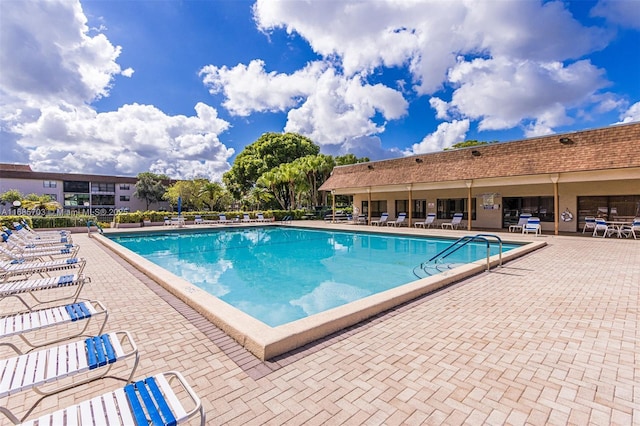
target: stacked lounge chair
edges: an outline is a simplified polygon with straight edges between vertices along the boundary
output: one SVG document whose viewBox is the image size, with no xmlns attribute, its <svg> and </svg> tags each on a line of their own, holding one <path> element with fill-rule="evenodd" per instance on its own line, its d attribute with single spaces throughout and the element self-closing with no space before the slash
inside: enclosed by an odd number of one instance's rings
<svg viewBox="0 0 640 426">
<path fill-rule="evenodd" d="M 104 332 L 108 316 L 106 305 L 98 301 L 78 300 L 84 284 L 91 280 L 82 274 L 87 260 L 75 257 L 79 246 L 58 248 L 54 243 L 40 244 L 36 242 L 71 241 L 71 234 L 52 232 L 49 239 L 25 234 L 17 238 L 14 233 L 6 233 L 20 250 L 2 247 L 0 254 L 6 260 L 0 260 L 0 302 L 11 297 L 17 297 L 26 310 L 8 314 L 3 311 L 0 317 L 0 347 L 10 347 L 17 355 L 0 359 L 0 412 L 14 424 L 35 425 L 82 425 L 87 424 L 162 425 L 179 424 L 199 414 L 201 426 L 207 421 L 201 401 L 181 374 L 173 370 L 139 380 L 133 380 L 139 360 L 138 347 L 129 331 Z M 102 378 L 110 378 L 126 381 L 125 386 L 94 398 L 31 420 L 26 420 L 44 398 L 63 391 L 85 385 Z M 15 408 L 9 409 L 8 399 L 15 394 L 26 411 L 18 415 Z M 88 336 L 84 334 L 92 322 L 100 325 L 97 334 Z M 23 392 L 37 393 L 40 397 L 27 407 L 24 402 L 34 400 L 24 397 Z M 46 256 L 73 254 L 72 258 L 43 261 Z M 40 330 L 64 327 L 51 337 Z M 61 288 L 74 288 L 73 294 L 60 297 Z M 29 305 L 24 298 L 28 293 L 37 303 Z M 13 224 L 26 232 L 31 232 L 22 224 Z M 118 369 L 118 375 L 111 374 L 114 367 Z M 66 303 L 51 305 L 64 299 Z"/>
</svg>

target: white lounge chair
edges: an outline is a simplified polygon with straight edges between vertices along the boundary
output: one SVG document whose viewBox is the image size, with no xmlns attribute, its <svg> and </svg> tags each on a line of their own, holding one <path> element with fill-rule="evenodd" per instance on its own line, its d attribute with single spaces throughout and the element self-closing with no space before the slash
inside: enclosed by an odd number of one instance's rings
<svg viewBox="0 0 640 426">
<path fill-rule="evenodd" d="M 257 213 L 256 217 L 257 215 L 256 221 L 259 222 L 267 222 L 272 221 L 269 219 L 264 217 L 263 213 Z"/>
<path fill-rule="evenodd" d="M 72 243 L 72 239 L 71 235 L 46 236 L 42 237 L 35 237 L 25 230 L 21 229 L 22 232 L 16 230 L 12 230 L 4 226 L 2 226 L 3 231 L 11 237 L 23 242 L 24 244 L 47 245 Z"/>
<path fill-rule="evenodd" d="M 247 213 L 243 213 L 243 217 L 242 221 L 243 223 L 247 223 L 254 222 L 254 220 L 249 217 L 251 216 Z"/>
<path fill-rule="evenodd" d="M 32 260 L 46 261 L 47 260 L 54 260 L 57 258 L 69 258 L 76 257 L 80 246 L 75 245 L 69 248 L 54 248 L 46 247 L 36 250 L 30 250 L 18 252 L 10 250 L 0 245 L 0 257 L 4 257 L 7 260 L 18 262 L 22 262 Z"/>
<path fill-rule="evenodd" d="M 64 300 L 69 300 L 76 302 L 86 282 L 91 282 L 90 278 L 80 274 L 66 275 L 34 279 L 12 280 L 0 283 L 0 300 L 11 297 L 15 297 L 29 310 L 31 310 L 39 305 Z M 42 290 L 59 289 L 66 287 L 74 287 L 75 291 L 71 296 L 62 296 L 57 293 L 53 293 L 45 292 L 50 296 L 47 301 L 36 296 L 37 292 Z M 37 302 L 32 305 L 28 304 L 23 298 L 23 294 L 27 294 Z"/>
<path fill-rule="evenodd" d="M 374 221 L 372 220 L 370 225 L 379 226 L 385 225 L 388 219 L 388 213 L 384 212 L 386 213 L 382 213 L 379 219 Z"/>
<path fill-rule="evenodd" d="M 529 218 L 533 216 L 532 215 L 528 213 L 522 213 L 519 217 L 518 222 L 517 224 L 513 224 L 509 226 L 509 232 L 522 232 L 523 226 L 527 223 Z"/>
<path fill-rule="evenodd" d="M 194 224 L 203 224 L 203 220 L 201 216 L 202 215 L 195 215 L 194 220 Z"/>
<path fill-rule="evenodd" d="M 426 218 L 425 221 L 419 222 L 415 222 L 414 225 L 416 227 L 428 228 L 435 224 L 436 213 L 429 213 Z"/>
<path fill-rule="evenodd" d="M 63 236 L 72 234 L 70 230 L 44 230 L 36 231 L 29 226 L 27 222 L 23 218 L 19 224 L 27 231 L 34 236 L 38 237 L 47 236 Z M 14 227 L 16 224 L 14 222 Z"/>
<path fill-rule="evenodd" d="M 600 231 L 603 231 L 602 238 L 615 234 L 613 233 L 618 234 L 618 230 L 617 228 L 606 223 L 605 219 L 599 218 L 595 218 L 595 225 L 594 230 L 592 236 L 597 237 Z"/>
<path fill-rule="evenodd" d="M 15 235 L 25 239 L 34 240 L 58 240 L 62 238 L 70 238 L 70 233 L 57 233 L 59 232 L 51 233 L 37 233 L 33 231 L 30 232 L 25 226 L 17 222 L 13 223 L 14 230 L 12 231 Z"/>
<path fill-rule="evenodd" d="M 536 236 L 541 235 L 541 230 L 540 219 L 537 217 L 532 217 L 528 218 L 527 223 L 523 226 L 522 231 L 523 235 L 524 234 L 534 233 Z"/>
<path fill-rule="evenodd" d="M 390 226 L 398 227 L 406 225 L 406 213 L 402 212 L 404 213 L 399 213 L 397 219 L 393 221 L 388 221 L 385 225 Z"/>
<path fill-rule="evenodd" d="M 50 272 L 73 269 L 78 268 L 77 274 L 81 274 L 86 264 L 85 258 L 70 258 L 68 259 L 61 259 L 50 261 L 41 262 L 37 261 L 18 263 L 13 263 L 9 261 L 0 261 L 0 282 L 7 281 L 10 277 L 23 276 L 27 278 L 37 273 L 42 277 L 49 276 Z"/>
<path fill-rule="evenodd" d="M 3 228 L 2 240 L 12 245 L 28 248 L 33 248 L 47 246 L 58 246 L 68 244 L 72 244 L 71 236 L 49 239 L 36 239 L 26 238 L 22 236 L 19 236 L 4 226 Z"/>
<path fill-rule="evenodd" d="M 164 219 L 164 226 L 171 226 L 172 224 L 171 219 L 167 216 L 165 216 Z"/>
<path fill-rule="evenodd" d="M 620 230 L 621 235 L 626 237 L 629 238 L 634 237 L 632 238 L 637 239 L 637 237 L 636 232 L 639 236 L 640 234 L 640 217 L 636 217 L 631 224 L 632 225 L 623 225 Z"/>
<path fill-rule="evenodd" d="M 36 348 L 56 343 L 83 335 L 93 320 L 101 316 L 104 318 L 97 334 L 102 334 L 108 318 L 107 308 L 99 301 L 83 301 L 74 303 L 7 315 L 0 316 L 0 339 L 18 336 L 30 348 L 27 353 Z M 31 333 L 39 333 L 43 329 L 68 323 L 76 323 L 84 325 L 80 330 L 76 327 L 74 333 L 64 333 L 63 337 L 45 340 L 39 339 L 39 343 L 33 341 Z M 26 353 L 12 343 L 0 341 L 0 346 L 9 346 L 18 354 Z"/>
<path fill-rule="evenodd" d="M 170 425 L 182 423 L 199 413 L 201 426 L 206 425 L 206 416 L 199 398 L 181 374 L 175 371 L 170 371 L 152 376 L 94 398 L 40 417 L 37 425 L 81 424 L 110 425 Z M 36 426 L 35 420 L 24 422 L 22 426 Z M 175 391 L 172 385 L 176 385 Z"/>
<path fill-rule="evenodd" d="M 594 231 L 596 226 L 596 218 L 594 217 L 585 217 L 585 225 L 584 225 L 582 233 L 584 234 L 587 230 L 592 231 Z"/>
<path fill-rule="evenodd" d="M 453 230 L 454 229 L 458 229 L 459 226 L 463 217 L 463 213 L 455 213 L 453 217 L 451 222 L 442 223 L 441 225 L 442 229 L 449 228 Z"/>
<path fill-rule="evenodd" d="M 106 377 L 115 365 L 120 365 L 122 360 L 134 357 L 134 362 L 130 372 L 122 377 L 110 376 L 108 377 L 130 382 L 136 370 L 139 359 L 137 346 L 128 331 L 118 331 L 71 342 L 13 357 L 0 360 L 0 399 L 23 391 L 32 390 L 43 396 L 26 411 L 21 420 L 5 407 L 0 407 L 1 411 L 15 423 L 27 418 L 36 405 L 48 396 Z M 79 374 L 92 372 L 79 378 Z"/>
</svg>

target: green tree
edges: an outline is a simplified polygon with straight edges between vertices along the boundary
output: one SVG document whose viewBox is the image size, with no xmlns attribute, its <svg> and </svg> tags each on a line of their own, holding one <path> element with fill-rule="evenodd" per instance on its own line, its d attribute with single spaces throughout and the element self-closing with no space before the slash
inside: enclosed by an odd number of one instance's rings
<svg viewBox="0 0 640 426">
<path fill-rule="evenodd" d="M 22 199 L 21 206 L 23 208 L 29 210 L 54 211 L 62 207 L 60 205 L 57 201 L 53 201 L 49 195 L 40 195 L 33 193 L 27 195 L 23 201 Z"/>
<path fill-rule="evenodd" d="M 347 165 L 366 162 L 368 162 L 371 160 L 367 157 L 364 157 L 358 158 L 353 154 L 349 153 L 342 156 L 339 156 L 335 157 L 335 165 L 339 166 L 343 165 Z"/>
<path fill-rule="evenodd" d="M 475 146 L 486 145 L 492 143 L 497 143 L 497 141 L 485 142 L 487 141 L 470 140 L 466 140 L 468 141 L 460 142 L 449 147 L 443 149 L 446 150 L 451 150 L 455 149 L 471 147 Z"/>
<path fill-rule="evenodd" d="M 0 195 L 0 201 L 4 204 L 8 204 L 12 205 L 14 201 L 21 201 L 24 197 L 21 192 L 15 189 L 11 189 L 1 194 Z"/>
<path fill-rule="evenodd" d="M 146 201 L 146 210 L 149 210 L 149 206 L 151 203 L 155 203 L 163 199 L 163 197 L 167 189 L 163 182 L 169 180 L 168 176 L 162 174 L 160 175 L 150 172 L 143 172 L 138 174 L 137 178 L 136 189 L 134 193 L 134 197 Z"/>
<path fill-rule="evenodd" d="M 330 175 L 331 171 L 336 164 L 334 158 L 329 155 L 320 154 L 313 156 L 308 156 L 295 160 L 294 163 L 297 163 L 305 175 L 309 191 L 308 196 L 309 204 L 313 206 L 318 206 L 323 204 L 318 189 Z"/>
<path fill-rule="evenodd" d="M 321 149 L 308 138 L 295 133 L 265 133 L 255 142 L 245 147 L 243 151 L 237 156 L 231 169 L 223 175 L 223 183 L 236 199 L 242 199 L 262 175 L 280 165 L 308 155 L 317 155 Z"/>
<path fill-rule="evenodd" d="M 169 202 L 173 208 L 177 208 L 179 198 L 182 198 L 182 209 L 186 210 L 189 209 L 194 209 L 199 210 L 197 195 L 199 187 L 196 182 L 197 181 L 187 180 L 176 182 L 168 187 L 162 198 Z"/>
<path fill-rule="evenodd" d="M 224 187 L 220 183 L 214 182 L 205 181 L 198 184 L 197 194 L 198 198 L 203 205 L 207 206 L 209 210 L 213 211 L 218 210 L 224 210 L 224 208 L 221 209 L 220 203 L 226 191 Z"/>
</svg>

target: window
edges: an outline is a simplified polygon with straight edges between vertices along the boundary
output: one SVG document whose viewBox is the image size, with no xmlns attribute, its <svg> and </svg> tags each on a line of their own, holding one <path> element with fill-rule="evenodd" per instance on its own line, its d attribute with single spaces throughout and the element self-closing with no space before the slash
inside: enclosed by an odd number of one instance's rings
<svg viewBox="0 0 640 426">
<path fill-rule="evenodd" d="M 507 197 L 503 198 L 503 227 L 507 227 L 511 224 L 517 223 L 520 214 L 525 213 L 533 215 L 535 217 L 539 217 L 541 222 L 554 222 L 554 202 L 552 196 L 541 196 L 539 197 Z"/>
<path fill-rule="evenodd" d="M 128 184 L 120 184 L 119 189 L 122 190 L 130 190 L 130 185 Z"/>
<path fill-rule="evenodd" d="M 56 188 L 57 186 L 57 182 L 55 181 L 43 181 L 43 187 L 48 188 Z"/>
<path fill-rule="evenodd" d="M 89 182 L 83 181 L 64 181 L 63 184 L 64 192 L 75 193 L 84 193 L 89 194 Z"/>
<path fill-rule="evenodd" d="M 467 198 L 459 198 L 457 199 L 437 199 L 437 219 L 451 219 L 455 213 L 463 213 L 463 219 L 468 220 Z M 472 220 L 476 220 L 476 198 L 472 198 L 471 215 Z"/>
<path fill-rule="evenodd" d="M 81 207 L 85 205 L 85 203 L 89 204 L 89 194 L 70 194 L 64 193 L 64 207 L 76 207 L 80 206 Z"/>
<path fill-rule="evenodd" d="M 409 210 L 408 208 L 408 204 L 409 206 L 408 200 L 396 200 L 395 203 L 395 207 L 396 217 L 397 217 L 399 213 L 407 213 L 407 215 Z"/>
<path fill-rule="evenodd" d="M 625 220 L 631 220 L 635 217 L 640 217 L 640 195 L 630 195 L 626 196 L 596 196 L 578 197 L 578 211 L 577 226 L 580 230 L 584 225 L 584 218 L 588 216 L 595 217 L 601 217 L 610 220 L 614 220 L 618 219 Z"/>
<path fill-rule="evenodd" d="M 115 184 L 113 183 L 95 183 L 95 182 L 91 184 L 91 189 L 92 193 L 105 192 L 115 192 Z"/>
<path fill-rule="evenodd" d="M 418 218 L 422 219 L 426 218 L 426 200 L 413 200 L 413 203 L 412 218 Z"/>
<path fill-rule="evenodd" d="M 387 201 L 385 200 L 382 200 L 378 201 L 372 201 L 371 204 L 371 216 L 374 217 L 380 217 L 382 213 L 387 212 Z"/>
<path fill-rule="evenodd" d="M 115 196 L 113 195 L 93 195 L 91 201 L 92 205 L 95 206 L 114 206 L 115 204 Z"/>
<path fill-rule="evenodd" d="M 121 195 L 119 198 L 120 201 L 123 202 L 129 202 L 130 200 L 130 196 L 127 196 Z"/>
</svg>

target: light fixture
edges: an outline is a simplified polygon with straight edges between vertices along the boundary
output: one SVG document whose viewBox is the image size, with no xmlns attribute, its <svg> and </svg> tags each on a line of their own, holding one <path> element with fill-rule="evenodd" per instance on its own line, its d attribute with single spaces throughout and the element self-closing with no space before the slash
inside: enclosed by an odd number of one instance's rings
<svg viewBox="0 0 640 426">
<path fill-rule="evenodd" d="M 561 137 L 559 140 L 560 143 L 567 145 L 573 144 L 574 142 L 573 140 L 568 137 Z"/>
<path fill-rule="evenodd" d="M 472 150 L 471 153 L 473 156 L 478 157 L 482 155 L 480 151 L 476 150 Z"/>
<path fill-rule="evenodd" d="M 368 169 L 373 170 L 374 168 L 374 166 L 370 164 L 366 167 L 368 167 Z"/>
<path fill-rule="evenodd" d="M 424 161 L 420 158 L 415 158 L 416 163 L 421 163 Z"/>
</svg>

